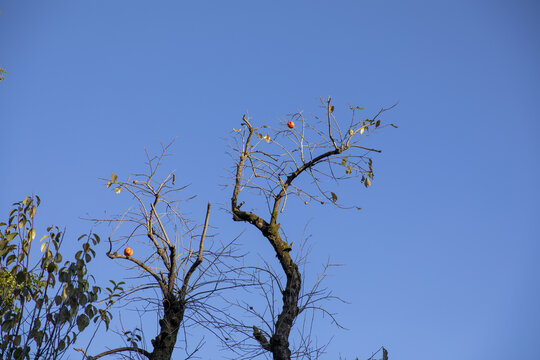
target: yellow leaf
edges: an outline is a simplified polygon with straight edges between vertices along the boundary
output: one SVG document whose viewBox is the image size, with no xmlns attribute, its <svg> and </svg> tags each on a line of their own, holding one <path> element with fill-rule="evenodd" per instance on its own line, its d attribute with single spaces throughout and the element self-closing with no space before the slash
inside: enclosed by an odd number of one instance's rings
<svg viewBox="0 0 540 360">
<path fill-rule="evenodd" d="M 47 245 L 47 242 L 46 242 L 42 243 L 42 244 L 40 248 L 41 252 L 45 252 L 44 251 Z"/>
<path fill-rule="evenodd" d="M 114 190 L 116 194 L 119 194 L 121 191 L 121 187 L 116 187 Z"/>
<path fill-rule="evenodd" d="M 262 134 L 258 133 L 256 133 L 257 137 L 260 139 L 263 137 Z"/>
<path fill-rule="evenodd" d="M 360 134 L 362 135 L 365 129 L 363 126 L 360 130 Z"/>
<path fill-rule="evenodd" d="M 106 187 L 109 188 L 112 184 L 113 183 L 109 181 L 108 183 L 107 181 Z"/>
<path fill-rule="evenodd" d="M 118 178 L 118 176 L 114 173 L 112 173 L 111 175 L 111 179 L 114 184 L 117 180 Z"/>
<path fill-rule="evenodd" d="M 29 235 L 30 241 L 34 240 L 35 236 L 36 236 L 36 232 L 34 228 L 33 228 L 29 231 Z"/>
<path fill-rule="evenodd" d="M 266 135 L 262 138 L 268 143 L 270 142 L 270 136 L 268 135 Z"/>
<path fill-rule="evenodd" d="M 233 128 L 234 133 L 235 132 L 239 132 L 240 130 L 241 129 L 237 129 Z"/>
</svg>

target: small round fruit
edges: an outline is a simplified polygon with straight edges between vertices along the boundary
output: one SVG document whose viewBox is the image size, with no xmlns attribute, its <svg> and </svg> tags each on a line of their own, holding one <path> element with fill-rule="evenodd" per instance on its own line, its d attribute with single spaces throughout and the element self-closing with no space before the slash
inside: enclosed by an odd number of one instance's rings
<svg viewBox="0 0 540 360">
<path fill-rule="evenodd" d="M 294 122 L 292 120 L 287 123 L 288 128 L 293 129 L 295 126 Z"/>
<path fill-rule="evenodd" d="M 133 184 L 137 184 L 139 182 L 137 180 L 133 180 Z"/>
<path fill-rule="evenodd" d="M 131 256 L 133 255 L 133 251 L 132 249 L 128 247 L 128 249 L 127 247 L 124 251 L 124 255 L 127 256 Z"/>
</svg>

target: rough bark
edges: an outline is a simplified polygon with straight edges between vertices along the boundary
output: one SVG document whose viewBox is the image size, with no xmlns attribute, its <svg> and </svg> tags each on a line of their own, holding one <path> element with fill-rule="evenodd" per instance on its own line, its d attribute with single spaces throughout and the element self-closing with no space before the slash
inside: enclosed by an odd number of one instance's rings
<svg viewBox="0 0 540 360">
<path fill-rule="evenodd" d="M 160 327 L 160 332 L 152 342 L 154 349 L 150 356 L 150 360 L 170 360 L 175 346 L 180 325 L 183 319 L 185 308 L 185 304 L 174 296 L 168 296 L 164 301 L 164 313 L 163 318 L 159 321 Z"/>
<path fill-rule="evenodd" d="M 255 335 L 254 336 L 262 347 L 272 352 L 274 360 L 289 360 L 291 356 L 288 340 L 293 323 L 299 312 L 298 303 L 298 298 L 301 286 L 301 275 L 297 266 L 289 255 L 288 244 L 282 240 L 279 234 L 279 224 L 270 224 L 258 216 L 250 212 L 245 212 L 239 209 L 234 198 L 232 203 L 233 217 L 234 221 L 245 221 L 250 223 L 259 229 L 264 237 L 267 238 L 274 249 L 287 278 L 286 286 L 283 292 L 283 306 L 282 311 L 278 316 L 275 326 L 275 331 L 269 342 L 269 346 Z"/>
<path fill-rule="evenodd" d="M 287 275 L 287 280 L 286 287 L 283 292 L 283 309 L 276 322 L 275 332 L 270 341 L 272 351 L 274 360 L 289 360 L 291 356 L 291 353 L 288 340 L 294 319 L 296 318 L 299 312 L 298 304 L 298 300 L 301 284 L 301 277 L 297 265 L 293 262 L 288 254 L 285 255 L 289 258 L 281 262 L 283 268 Z"/>
</svg>

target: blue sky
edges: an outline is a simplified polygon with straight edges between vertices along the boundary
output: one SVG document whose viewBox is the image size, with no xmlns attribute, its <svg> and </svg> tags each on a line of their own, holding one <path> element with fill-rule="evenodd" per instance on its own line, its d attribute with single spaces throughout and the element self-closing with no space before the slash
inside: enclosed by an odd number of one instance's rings
<svg viewBox="0 0 540 360">
<path fill-rule="evenodd" d="M 399 101 L 399 105 L 383 117 L 400 129 L 385 129 L 369 141 L 384 151 L 374 158 L 375 179 L 370 190 L 352 181 L 335 189 L 364 209 L 359 212 L 291 204 L 282 223 L 291 238 L 298 237 L 309 220 L 314 248 L 309 269 L 316 273 L 327 260 L 345 265 L 335 270 L 327 285 L 350 304 L 331 306 L 348 331 L 320 326 L 319 338 L 335 337 L 325 358 L 366 358 L 383 344 L 394 359 L 487 359 L 534 358 L 540 335 L 539 191 L 540 73 L 540 6 L 534 1 L 457 1 L 450 2 L 416 1 L 296 1 L 162 2 L 3 1 L 0 5 L 0 66 L 8 71 L 0 87 L 0 160 L 0 211 L 6 216 L 11 204 L 34 192 L 42 198 L 39 224 L 66 226 L 73 238 L 90 230 L 91 224 L 80 219 L 88 213 L 98 215 L 127 206 L 129 199 L 106 191 L 100 179 L 113 172 L 125 177 L 144 168 L 144 147 L 153 151 L 176 136 L 175 156 L 166 163 L 197 198 L 188 205 L 193 217 L 201 219 L 208 199 L 217 205 L 228 203 L 231 191 L 223 191 L 225 171 L 232 163 L 225 153 L 227 140 L 246 110 L 256 122 L 274 124 L 298 109 L 317 113 L 319 97 L 333 96 L 337 116 L 347 116 L 347 104 L 364 106 L 366 117 Z M 212 217 L 220 237 L 232 238 L 246 228 L 216 209 Z M 263 239 L 248 231 L 240 240 L 262 253 L 268 250 Z M 103 249 L 96 275 L 106 277 L 119 267 L 105 257 Z M 222 358 L 210 341 L 203 358 Z M 74 240 L 66 245 L 66 252 L 79 246 Z"/>
</svg>

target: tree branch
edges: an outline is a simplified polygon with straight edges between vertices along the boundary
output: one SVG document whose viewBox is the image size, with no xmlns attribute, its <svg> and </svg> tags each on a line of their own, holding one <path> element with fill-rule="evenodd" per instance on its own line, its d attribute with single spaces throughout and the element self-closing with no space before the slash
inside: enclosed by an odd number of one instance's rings
<svg viewBox="0 0 540 360">
<path fill-rule="evenodd" d="M 130 256 L 121 255 L 116 252 L 112 253 L 111 254 L 112 248 L 112 243 L 109 237 L 110 246 L 110 250 L 107 252 L 107 256 L 111 259 L 125 259 L 133 262 L 150 274 L 158 283 L 163 293 L 163 294 L 167 294 L 167 288 L 159 276 L 154 272 L 144 263 L 137 259 Z"/>
<path fill-rule="evenodd" d="M 116 353 L 127 351 L 135 352 L 145 356 L 149 359 L 151 359 L 151 354 L 147 351 L 146 350 L 134 347 L 120 347 L 122 348 L 118 348 L 106 351 L 94 356 L 88 356 L 88 360 L 96 360 L 107 355 L 110 355 Z M 74 350 L 80 351 L 85 352 L 81 349 L 76 349 Z"/>
<path fill-rule="evenodd" d="M 183 300 L 186 294 L 187 288 L 190 278 L 198 266 L 202 263 L 203 259 L 203 255 L 204 242 L 206 235 L 211 207 L 211 203 L 208 201 L 206 216 L 203 231 L 200 242 L 198 255 L 196 260 L 191 266 L 184 278 L 182 287 L 180 292 L 180 296 Z"/>
</svg>

